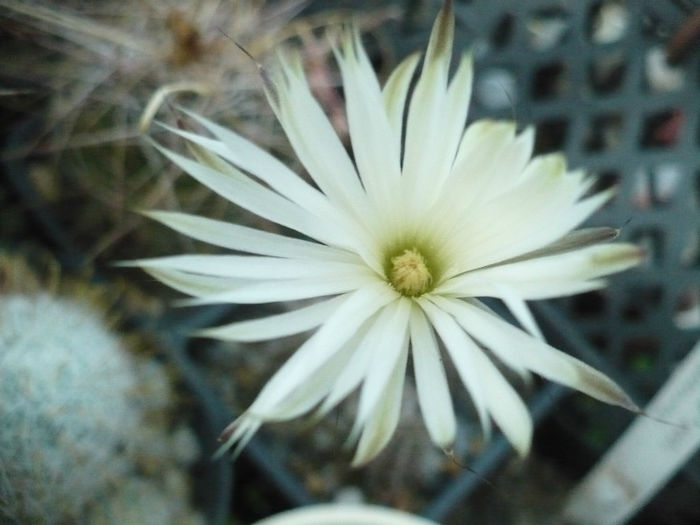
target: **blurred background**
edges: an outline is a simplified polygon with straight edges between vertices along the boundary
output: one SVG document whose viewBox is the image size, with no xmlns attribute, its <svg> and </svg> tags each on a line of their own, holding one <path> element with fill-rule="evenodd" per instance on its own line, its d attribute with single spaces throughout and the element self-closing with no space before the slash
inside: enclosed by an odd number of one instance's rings
<svg viewBox="0 0 700 525">
<path fill-rule="evenodd" d="M 276 228 L 224 201 L 179 172 L 142 139 L 144 132 L 177 150 L 185 149 L 176 137 L 160 131 L 154 120 L 177 124 L 180 104 L 234 129 L 300 169 L 264 98 L 255 63 L 237 48 L 236 42 L 264 64 L 281 44 L 300 47 L 313 89 L 340 135 L 346 134 L 342 92 L 329 41 L 340 24 L 355 21 L 381 79 L 408 53 L 424 49 L 440 0 L 152 0 L 38 1 L 0 0 L 0 427 L 0 523 L 247 524 L 281 510 L 313 502 L 364 501 L 404 509 L 446 524 L 554 524 L 567 495 L 631 422 L 632 415 L 546 383 L 518 387 L 538 420 L 533 453 L 518 461 L 501 437 L 484 444 L 469 400 L 453 391 L 461 429 L 454 459 L 433 448 L 424 429 L 412 384 L 407 382 L 401 423 L 388 448 L 365 469 L 352 470 L 343 442 L 353 418 L 353 402 L 347 402 L 317 425 L 304 420 L 266 427 L 235 463 L 209 460 L 222 427 L 249 404 L 270 375 L 304 338 L 236 346 L 187 336 L 193 329 L 280 311 L 285 305 L 178 309 L 171 305 L 178 295 L 140 272 L 113 267 L 116 260 L 215 250 L 170 231 L 135 213 L 142 209 L 181 210 L 267 229 Z M 456 51 L 471 50 L 475 58 L 475 82 L 470 118 L 504 118 L 537 127 L 536 152 L 565 151 L 571 165 L 599 174 L 599 187 L 618 186 L 618 194 L 589 224 L 622 228 L 621 238 L 642 244 L 650 255 L 643 267 L 612 278 L 609 289 L 532 306 L 549 341 L 611 375 L 643 406 L 700 338 L 700 6 L 696 0 L 456 0 Z M 696 454 L 630 523 L 683 525 L 700 522 L 700 458 Z"/>
</svg>

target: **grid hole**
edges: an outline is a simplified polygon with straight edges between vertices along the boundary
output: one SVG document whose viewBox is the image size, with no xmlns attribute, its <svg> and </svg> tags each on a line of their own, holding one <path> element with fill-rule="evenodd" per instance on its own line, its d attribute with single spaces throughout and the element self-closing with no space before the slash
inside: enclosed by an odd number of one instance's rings
<svg viewBox="0 0 700 525">
<path fill-rule="evenodd" d="M 629 14 L 624 1 L 620 0 L 607 0 L 600 2 L 596 2 L 589 11 L 587 28 L 588 36 L 593 43 L 600 44 L 609 44 L 618 41 L 624 37 L 627 32 L 629 24 Z"/>
<path fill-rule="evenodd" d="M 648 148 L 664 148 L 673 147 L 677 142 L 682 130 L 683 120 L 683 113 L 677 109 L 670 109 L 653 113 L 647 117 L 644 121 L 641 140 L 641 146 Z"/>
<path fill-rule="evenodd" d="M 641 228 L 633 232 L 630 236 L 630 240 L 646 251 L 645 266 L 660 267 L 665 262 L 665 233 L 662 229 L 653 227 Z"/>
<path fill-rule="evenodd" d="M 679 293 L 674 305 L 673 316 L 673 322 L 679 329 L 686 330 L 695 330 L 700 328 L 700 286 L 696 285 L 690 285 L 683 289 Z"/>
<path fill-rule="evenodd" d="M 491 34 L 491 41 L 494 47 L 498 48 L 505 47 L 511 40 L 513 36 L 515 22 L 512 14 L 506 13 L 499 18 Z"/>
<path fill-rule="evenodd" d="M 691 268 L 700 268 L 700 227 L 698 227 L 690 234 L 681 250 L 680 257 L 680 263 L 682 267 Z"/>
<path fill-rule="evenodd" d="M 532 95 L 534 99 L 538 100 L 563 97 L 568 93 L 569 89 L 568 71 L 562 62 L 554 62 L 540 67 L 536 69 L 533 77 L 532 91 Z"/>
<path fill-rule="evenodd" d="M 622 141 L 623 125 L 623 120 L 621 114 L 609 114 L 596 117 L 591 121 L 587 135 L 584 141 L 584 147 L 586 151 L 593 152 L 601 152 L 619 148 Z"/>
<path fill-rule="evenodd" d="M 498 109 L 513 108 L 517 99 L 517 82 L 512 72 L 504 68 L 492 68 L 485 71 L 477 77 L 474 88 L 475 96 L 479 104 L 488 109 L 496 110 Z"/>
<path fill-rule="evenodd" d="M 589 70 L 589 79 L 592 90 L 599 94 L 607 94 L 612 93 L 618 90 L 622 87 L 624 81 L 626 70 L 625 56 L 620 53 L 615 53 L 600 58 L 591 63 Z"/>
<path fill-rule="evenodd" d="M 568 121 L 563 118 L 554 118 L 541 121 L 537 125 L 537 133 L 535 143 L 535 151 L 537 154 L 550 152 L 564 149 L 566 141 L 568 128 Z"/>
<path fill-rule="evenodd" d="M 594 183 L 590 190 L 587 192 L 586 196 L 590 196 L 609 189 L 612 188 L 617 188 L 620 186 L 621 176 L 617 171 L 611 170 L 605 170 L 598 173 Z M 613 206 L 619 197 L 617 192 L 615 193 L 612 198 L 605 203 L 603 209 L 609 208 Z"/>
<path fill-rule="evenodd" d="M 630 337 L 623 342 L 622 351 L 622 362 L 635 372 L 647 372 L 654 369 L 654 365 L 658 362 L 660 349 L 660 343 L 656 336 L 648 334 L 638 335 Z"/>
<path fill-rule="evenodd" d="M 652 286 L 644 286 L 636 287 L 625 295 L 629 299 L 621 306 L 621 318 L 628 322 L 637 323 L 644 321 L 648 316 L 648 311 L 657 309 L 662 304 L 663 296 L 663 287 L 656 285 Z"/>
<path fill-rule="evenodd" d="M 601 292 L 594 291 L 574 296 L 572 300 L 572 310 L 575 316 L 582 318 L 599 318 L 605 315 L 607 309 L 606 298 Z"/>
<path fill-rule="evenodd" d="M 569 26 L 568 13 L 562 9 L 554 7 L 552 8 L 538 10 L 532 13 L 526 24 L 529 45 L 533 50 L 542 51 L 550 49 L 563 43 L 565 40 L 569 31 Z"/>
<path fill-rule="evenodd" d="M 665 50 L 659 46 L 646 50 L 645 61 L 645 83 L 648 90 L 654 92 L 661 92 L 678 91 L 684 87 L 686 81 L 684 71 L 679 67 L 672 66 L 668 63 Z"/>
</svg>

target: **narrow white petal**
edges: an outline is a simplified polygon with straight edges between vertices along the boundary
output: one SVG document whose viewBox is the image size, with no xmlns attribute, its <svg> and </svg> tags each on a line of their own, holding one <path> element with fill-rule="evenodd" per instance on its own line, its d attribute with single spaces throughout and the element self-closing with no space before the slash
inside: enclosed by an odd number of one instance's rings
<svg viewBox="0 0 700 525">
<path fill-rule="evenodd" d="M 247 342 L 268 340 L 300 333 L 316 327 L 323 323 L 345 299 L 343 295 L 288 312 L 251 320 L 237 322 L 222 326 L 204 329 L 197 332 L 196 335 L 226 340 Z"/>
<path fill-rule="evenodd" d="M 190 175 L 216 193 L 237 205 L 255 214 L 284 226 L 288 227 L 313 238 L 329 243 L 336 237 L 333 230 L 322 217 L 316 217 L 294 203 L 253 181 L 242 173 L 231 166 L 226 174 L 178 154 L 159 145 L 154 142 L 154 146 L 173 162 Z"/>
<path fill-rule="evenodd" d="M 264 416 L 266 421 L 284 421 L 298 417 L 312 410 L 330 391 L 333 385 L 353 354 L 355 347 L 345 343 L 317 368 L 312 376 L 305 381 L 299 383 L 289 394 L 265 411 Z M 250 411 L 254 414 L 256 409 L 253 404 Z"/>
<path fill-rule="evenodd" d="M 494 315 L 461 300 L 448 300 L 435 295 L 434 300 L 439 307 L 453 315 L 466 331 L 488 348 L 500 359 L 507 364 L 526 368 L 548 379 L 576 389 L 604 402 L 636 410 L 636 406 L 622 390 L 608 377 L 582 362 L 527 334 Z"/>
<path fill-rule="evenodd" d="M 538 258 L 562 254 L 595 245 L 606 243 L 613 240 L 618 237 L 619 233 L 618 229 L 607 227 L 591 227 L 572 231 L 556 241 L 544 247 L 524 254 L 518 257 L 504 261 L 498 264 L 508 264 Z"/>
<path fill-rule="evenodd" d="M 320 189 L 334 204 L 351 213 L 357 220 L 369 219 L 366 198 L 359 179 L 351 160 L 320 105 L 312 95 L 304 75 L 300 57 L 294 53 L 286 58 L 280 57 L 280 64 L 273 80 L 273 84 L 267 86 L 269 100 L 284 130 L 298 157 Z"/>
<path fill-rule="evenodd" d="M 511 185 L 518 174 L 511 165 L 503 165 L 499 159 L 509 156 L 508 152 L 514 146 L 516 127 L 514 123 L 503 121 L 480 120 L 471 124 L 464 133 L 454 163 L 450 168 L 449 176 L 442 186 L 439 197 L 435 202 L 430 212 L 426 214 L 429 220 L 451 237 L 463 229 L 462 222 L 473 213 L 474 209 L 490 199 L 486 192 L 489 187 L 500 187 L 502 192 L 505 183 Z"/>
<path fill-rule="evenodd" d="M 252 417 L 248 414 L 244 413 L 226 427 L 219 438 L 223 443 L 213 455 L 214 459 L 221 457 L 225 452 L 235 445 L 235 448 L 232 454 L 234 458 L 238 456 L 243 449 L 253 437 L 262 424 L 262 420 L 258 418 Z"/>
<path fill-rule="evenodd" d="M 475 199 L 486 201 L 511 188 L 522 179 L 522 173 L 529 161 L 534 145 L 534 128 L 526 128 L 520 135 L 515 134 L 516 126 L 514 122 L 504 121 L 481 120 L 471 124 L 464 133 L 451 176 L 451 191 L 462 191 L 470 196 L 470 200 Z"/>
<path fill-rule="evenodd" d="M 465 297 L 493 296 L 505 299 L 499 286 L 506 286 L 523 299 L 535 299 L 560 296 L 598 288 L 603 284 L 597 278 L 630 268 L 640 263 L 644 255 L 640 248 L 632 244 L 619 243 L 597 245 L 555 255 L 528 259 L 514 263 L 502 264 L 466 273 L 447 281 L 436 290 L 437 293 L 452 294 Z"/>
<path fill-rule="evenodd" d="M 365 464 L 376 456 L 386 445 L 391 438 L 396 428 L 400 414 L 408 350 L 407 345 L 407 338 L 403 343 L 401 352 L 384 387 L 383 391 L 366 422 L 353 459 L 352 465 L 357 467 Z"/>
<path fill-rule="evenodd" d="M 355 255 L 349 252 L 317 243 L 255 229 L 248 227 L 184 213 L 163 211 L 145 211 L 144 215 L 192 238 L 217 246 L 233 250 L 279 257 L 308 258 L 349 262 L 358 259 Z"/>
<path fill-rule="evenodd" d="M 314 210 L 318 213 L 327 213 L 330 208 L 326 198 L 316 189 L 311 186 L 279 160 L 251 142 L 232 131 L 190 111 L 183 109 L 185 113 L 202 125 L 216 137 L 218 142 L 196 134 L 165 126 L 171 131 L 199 144 L 234 164 L 239 168 L 254 175 L 274 189 L 306 209 Z"/>
<path fill-rule="evenodd" d="M 349 31 L 343 36 L 341 51 L 336 50 L 336 57 L 342 74 L 347 116 L 354 158 L 366 192 L 379 212 L 393 211 L 394 207 L 386 205 L 387 199 L 396 194 L 400 173 L 400 150 L 394 140 L 390 122 L 384 108 L 380 87 L 371 64 L 362 46 L 359 35 L 356 31 Z"/>
<path fill-rule="evenodd" d="M 204 297 L 236 289 L 243 286 L 250 285 L 252 281 L 247 279 L 214 277 L 192 274 L 170 269 L 154 268 L 143 268 L 143 270 L 158 280 L 170 287 L 185 294 L 197 297 Z"/>
<path fill-rule="evenodd" d="M 517 393 L 483 352 L 478 348 L 473 346 L 474 362 L 477 368 L 477 372 L 482 381 L 489 412 L 497 425 L 521 457 L 527 455 L 530 449 L 533 431 L 533 424 L 527 408 Z"/>
<path fill-rule="evenodd" d="M 305 299 L 339 294 L 365 287 L 371 287 L 378 283 L 387 286 L 383 281 L 379 281 L 373 276 L 350 276 L 334 279 L 325 279 L 321 280 L 314 276 L 309 278 L 288 280 L 268 280 L 264 282 L 250 284 L 231 291 L 226 291 L 194 299 L 187 299 L 179 302 L 184 306 L 195 306 L 199 305 L 231 303 L 240 304 L 257 304 Z"/>
<path fill-rule="evenodd" d="M 401 147 L 403 134 L 403 123 L 405 114 L 406 100 L 410 84 L 420 57 L 419 53 L 414 53 L 402 61 L 394 70 L 391 74 L 384 87 L 382 92 L 384 105 L 393 133 L 395 147 L 397 151 L 401 151 Z"/>
<path fill-rule="evenodd" d="M 409 193 L 409 205 L 412 210 L 426 205 L 425 196 L 433 193 L 432 181 L 435 174 L 434 170 L 442 161 L 444 139 L 442 127 L 444 115 L 448 73 L 451 59 L 454 31 L 454 19 L 450 2 L 444 4 L 434 24 L 420 77 L 417 82 L 411 97 L 407 118 L 405 145 L 402 170 L 406 189 Z"/>
<path fill-rule="evenodd" d="M 430 305 L 429 309 L 434 317 L 441 325 L 446 337 L 450 339 L 450 343 L 443 339 L 464 382 L 477 382 L 482 393 L 483 417 L 487 418 L 491 415 L 496 423 L 521 456 L 526 455 L 530 447 L 532 435 L 532 422 L 527 409 L 518 395 L 483 352 L 449 315 L 441 311 L 441 305 L 447 300 L 442 300 L 437 307 L 425 300 L 422 305 L 426 307 Z M 484 430 L 488 438 L 488 425 Z"/>
<path fill-rule="evenodd" d="M 471 54 L 464 54 L 447 90 L 443 110 L 443 121 L 441 125 L 441 142 L 439 164 L 433 167 L 435 192 L 439 192 L 445 180 L 450 174 L 452 166 L 455 160 L 458 147 L 465 126 L 468 108 L 471 97 L 473 74 L 473 63 Z"/>
<path fill-rule="evenodd" d="M 177 255 L 131 261 L 127 264 L 147 268 L 170 269 L 210 276 L 252 279 L 279 280 L 296 279 L 316 277 L 320 279 L 331 279 L 357 275 L 362 276 L 367 274 L 367 268 L 364 264 L 329 261 L 304 260 L 248 255 Z"/>
<path fill-rule="evenodd" d="M 456 429 L 456 422 L 451 398 L 437 342 L 432 329 L 420 308 L 414 305 L 411 312 L 410 327 L 411 347 L 414 371 L 419 404 L 429 434 L 433 442 L 439 446 L 446 449 L 450 447 L 455 439 Z"/>
<path fill-rule="evenodd" d="M 345 342 L 352 338 L 363 323 L 378 310 L 390 301 L 395 300 L 396 294 L 386 286 L 377 285 L 373 287 L 367 287 L 347 295 L 344 302 L 338 307 L 326 321 L 284 364 L 267 383 L 249 409 L 251 413 L 263 418 L 269 413 L 276 413 L 276 407 L 299 386 L 311 380 L 320 367 L 336 354 L 343 346 Z"/>
<path fill-rule="evenodd" d="M 367 320 L 365 325 L 359 328 L 357 332 L 357 340 L 354 346 L 355 350 L 346 367 L 339 375 L 329 394 L 319 409 L 318 417 L 324 416 L 361 384 L 366 375 L 374 353 L 376 353 L 376 343 L 379 339 L 384 329 L 384 320 L 379 314 L 375 315 Z"/>
<path fill-rule="evenodd" d="M 524 329 L 539 340 L 544 341 L 544 337 L 524 299 L 515 291 L 512 288 L 499 283 L 498 287 L 500 292 L 500 296 L 509 310 Z"/>
<path fill-rule="evenodd" d="M 408 323 L 411 306 L 411 301 L 403 297 L 398 300 L 386 306 L 379 316 L 377 323 L 379 328 L 378 339 L 374 342 L 375 350 L 372 354 L 372 359 L 361 391 L 355 426 L 363 426 L 373 409 L 378 403 L 393 372 L 408 341 Z"/>
<path fill-rule="evenodd" d="M 458 243 L 468 243 L 480 249 L 463 251 L 460 270 L 465 271 L 479 268 L 525 254 L 553 243 L 578 226 L 613 195 L 612 191 L 606 191 L 577 202 L 579 184 L 577 180 L 571 180 L 572 184 L 566 184 L 563 179 L 568 175 L 563 173 L 559 176 L 546 181 L 546 176 L 524 187 L 520 185 L 508 192 L 497 197 L 473 213 L 465 223 L 463 231 L 459 233 Z"/>
<path fill-rule="evenodd" d="M 421 297 L 418 301 L 421 307 L 426 314 L 437 331 L 463 383 L 472 399 L 486 438 L 490 436 L 491 427 L 488 415 L 488 402 L 482 378 L 479 375 L 475 360 L 475 351 L 479 351 L 475 344 L 449 314 L 442 310 L 440 305 L 436 306 L 431 300 Z"/>
</svg>

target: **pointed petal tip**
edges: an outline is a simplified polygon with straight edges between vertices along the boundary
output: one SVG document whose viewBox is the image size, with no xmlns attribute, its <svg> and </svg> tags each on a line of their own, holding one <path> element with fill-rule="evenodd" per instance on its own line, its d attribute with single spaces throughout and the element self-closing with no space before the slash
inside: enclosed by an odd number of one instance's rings
<svg viewBox="0 0 700 525">
<path fill-rule="evenodd" d="M 451 57 L 454 33 L 454 16 L 452 2 L 451 0 L 445 0 L 442 7 L 439 12 L 432 29 L 427 51 L 426 52 L 426 63 L 444 60 L 448 62 Z"/>
</svg>

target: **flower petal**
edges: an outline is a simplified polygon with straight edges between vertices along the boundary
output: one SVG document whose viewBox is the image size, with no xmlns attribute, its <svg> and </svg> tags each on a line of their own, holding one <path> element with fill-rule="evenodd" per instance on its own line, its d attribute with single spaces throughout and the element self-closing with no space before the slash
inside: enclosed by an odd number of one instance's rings
<svg viewBox="0 0 700 525">
<path fill-rule="evenodd" d="M 237 322 L 226 325 L 199 330 L 196 335 L 224 340 L 247 342 L 268 340 L 300 333 L 316 327 L 324 322 L 341 303 L 345 300 L 345 296 L 339 296 L 328 300 L 318 302 L 292 311 L 261 318 Z"/>
<path fill-rule="evenodd" d="M 408 350 L 407 339 L 404 339 L 401 352 L 380 397 L 374 406 L 371 414 L 368 418 L 358 444 L 352 465 L 357 467 L 365 464 L 375 457 L 386 445 L 395 431 L 399 418 L 401 406 Z"/>
<path fill-rule="evenodd" d="M 393 139 L 393 134 L 390 123 L 384 108 L 380 87 L 373 69 L 360 40 L 359 34 L 355 30 L 346 32 L 342 39 L 341 51 L 335 50 L 336 58 L 341 70 L 348 122 L 354 158 L 367 195 L 379 213 L 392 212 L 396 207 L 386 205 L 387 200 L 396 194 L 401 171 L 400 164 L 400 149 Z"/>
<path fill-rule="evenodd" d="M 279 67 L 274 73 L 273 83 L 266 86 L 269 101 L 298 157 L 320 189 L 334 204 L 349 213 L 362 223 L 367 223 L 369 216 L 366 198 L 359 179 L 351 160 L 320 105 L 314 98 L 311 93 L 303 71 L 301 60 L 298 54 L 291 54 L 286 57 L 280 57 Z"/>
<path fill-rule="evenodd" d="M 408 337 L 408 325 L 411 303 L 407 298 L 403 297 L 398 300 L 387 305 L 380 314 L 376 324 L 381 328 L 378 339 L 374 341 L 375 349 L 361 390 L 355 426 L 360 427 L 364 425 L 386 388 L 387 383 L 398 364 L 401 355 L 407 345 Z"/>
<path fill-rule="evenodd" d="M 325 415 L 356 388 L 358 387 L 366 376 L 368 368 L 372 360 L 372 356 L 376 351 L 376 342 L 381 336 L 384 326 L 384 320 L 378 313 L 366 321 L 366 325 L 358 329 L 358 336 L 353 354 L 344 370 L 339 375 L 331 390 L 319 409 L 318 418 Z"/>
<path fill-rule="evenodd" d="M 267 383 L 249 409 L 249 413 L 263 419 L 269 414 L 276 414 L 278 406 L 297 388 L 308 381 L 313 382 L 314 374 L 340 350 L 347 340 L 352 338 L 363 323 L 378 310 L 395 298 L 395 293 L 386 286 L 376 285 L 363 288 L 347 295 L 343 303 L 337 308 L 320 328 L 292 355 Z"/>
<path fill-rule="evenodd" d="M 164 284 L 176 290 L 189 295 L 197 297 L 205 297 L 220 293 L 224 291 L 236 289 L 243 286 L 250 285 L 253 281 L 246 279 L 217 277 L 192 274 L 170 269 L 156 268 L 143 268 L 143 270 Z"/>
<path fill-rule="evenodd" d="M 396 150 L 400 152 L 402 143 L 404 118 L 405 114 L 406 100 L 411 81 L 420 57 L 419 53 L 414 53 L 405 58 L 392 72 L 385 85 L 382 93 L 385 110 L 389 120 L 393 133 L 393 139 L 395 144 Z"/>
<path fill-rule="evenodd" d="M 459 270 L 466 271 L 479 268 L 522 255 L 550 244 L 561 238 L 587 218 L 613 195 L 613 190 L 605 191 L 577 202 L 583 189 L 591 184 L 577 175 L 558 172 L 542 172 L 537 178 L 532 178 L 474 210 L 468 218 L 464 218 L 462 224 L 463 228 L 455 242 L 456 246 L 464 245 L 479 246 L 478 250 L 463 250 Z"/>
<path fill-rule="evenodd" d="M 433 442 L 444 449 L 450 448 L 455 439 L 456 431 L 456 421 L 452 402 L 437 342 L 434 333 L 423 312 L 420 308 L 414 305 L 411 312 L 410 326 L 411 346 L 415 380 L 420 408 L 429 434 Z"/>
<path fill-rule="evenodd" d="M 461 300 L 448 300 L 434 295 L 433 300 L 439 307 L 453 315 L 462 327 L 470 334 L 488 348 L 505 363 L 523 367 L 553 381 L 572 387 L 601 401 L 637 411 L 638 407 L 611 379 L 584 363 L 527 334 L 494 315 Z"/>
<path fill-rule="evenodd" d="M 573 251 L 545 257 L 528 259 L 523 261 L 497 265 L 463 274 L 447 281 L 436 289 L 437 293 L 455 295 L 463 297 L 476 297 L 491 296 L 505 299 L 501 286 L 506 286 L 523 299 L 537 299 L 561 296 L 568 290 L 577 294 L 580 290 L 595 289 L 603 283 L 594 279 L 633 267 L 640 263 L 644 256 L 643 251 L 636 245 L 624 243 L 591 246 Z"/>
<path fill-rule="evenodd" d="M 488 440 L 491 430 L 490 420 L 488 416 L 488 401 L 482 379 L 478 374 L 474 354 L 475 344 L 449 314 L 442 310 L 440 305 L 432 298 L 428 299 L 421 297 L 417 302 L 426 314 L 442 340 L 447 351 L 450 356 L 463 383 L 470 395 L 479 418 L 486 440 Z"/>
<path fill-rule="evenodd" d="M 226 222 L 184 213 L 163 211 L 143 211 L 144 215 L 161 223 L 168 227 L 197 240 L 228 249 L 257 254 L 279 257 L 308 258 L 349 262 L 353 260 L 360 261 L 355 255 L 347 251 L 308 241 Z"/>
<path fill-rule="evenodd" d="M 147 268 L 173 269 L 186 272 L 219 277 L 227 277 L 251 279 L 282 280 L 316 277 L 320 279 L 329 278 L 336 278 L 357 275 L 367 275 L 367 268 L 363 264 L 317 260 L 304 260 L 248 255 L 176 255 L 130 261 L 122 264 Z"/>
<path fill-rule="evenodd" d="M 489 412 L 497 425 L 522 458 L 527 455 L 530 449 L 533 431 L 532 419 L 527 408 L 517 393 L 482 351 L 475 344 L 471 349 L 474 355 L 474 363 L 477 369 L 477 373 L 482 381 Z"/>
<path fill-rule="evenodd" d="M 306 209 L 313 210 L 318 214 L 335 213 L 324 195 L 305 181 L 275 157 L 233 131 L 217 124 L 193 112 L 182 108 L 181 110 L 202 125 L 218 139 L 217 141 L 175 128 L 164 126 L 169 130 L 208 149 L 232 163 L 239 168 L 254 175 L 277 191 Z"/>
<path fill-rule="evenodd" d="M 281 280 L 267 280 L 263 282 L 257 282 L 232 290 L 180 301 L 181 306 L 196 306 L 210 304 L 222 304 L 226 303 L 243 304 L 267 303 L 305 299 L 344 293 L 364 287 L 376 285 L 378 281 L 374 276 L 350 275 L 334 279 L 326 278 L 322 280 L 315 276 L 303 279 Z"/>
<path fill-rule="evenodd" d="M 404 185 L 408 194 L 408 208 L 412 210 L 421 209 L 426 205 L 425 197 L 431 193 L 432 180 L 435 175 L 435 167 L 441 164 L 443 150 L 441 145 L 444 140 L 442 128 L 448 75 L 451 58 L 454 32 L 454 21 L 451 2 L 445 2 L 433 26 L 421 74 L 416 84 L 410 101 L 406 125 L 406 133 L 403 166 Z"/>
<path fill-rule="evenodd" d="M 333 217 L 322 218 L 312 215 L 301 207 L 255 182 L 236 169 L 229 165 L 226 174 L 210 167 L 185 157 L 152 142 L 154 146 L 173 162 L 194 178 L 218 194 L 235 204 L 257 215 L 281 225 L 288 227 L 313 238 L 329 243 L 336 237 L 333 230 L 327 227 L 327 221 Z"/>
</svg>

